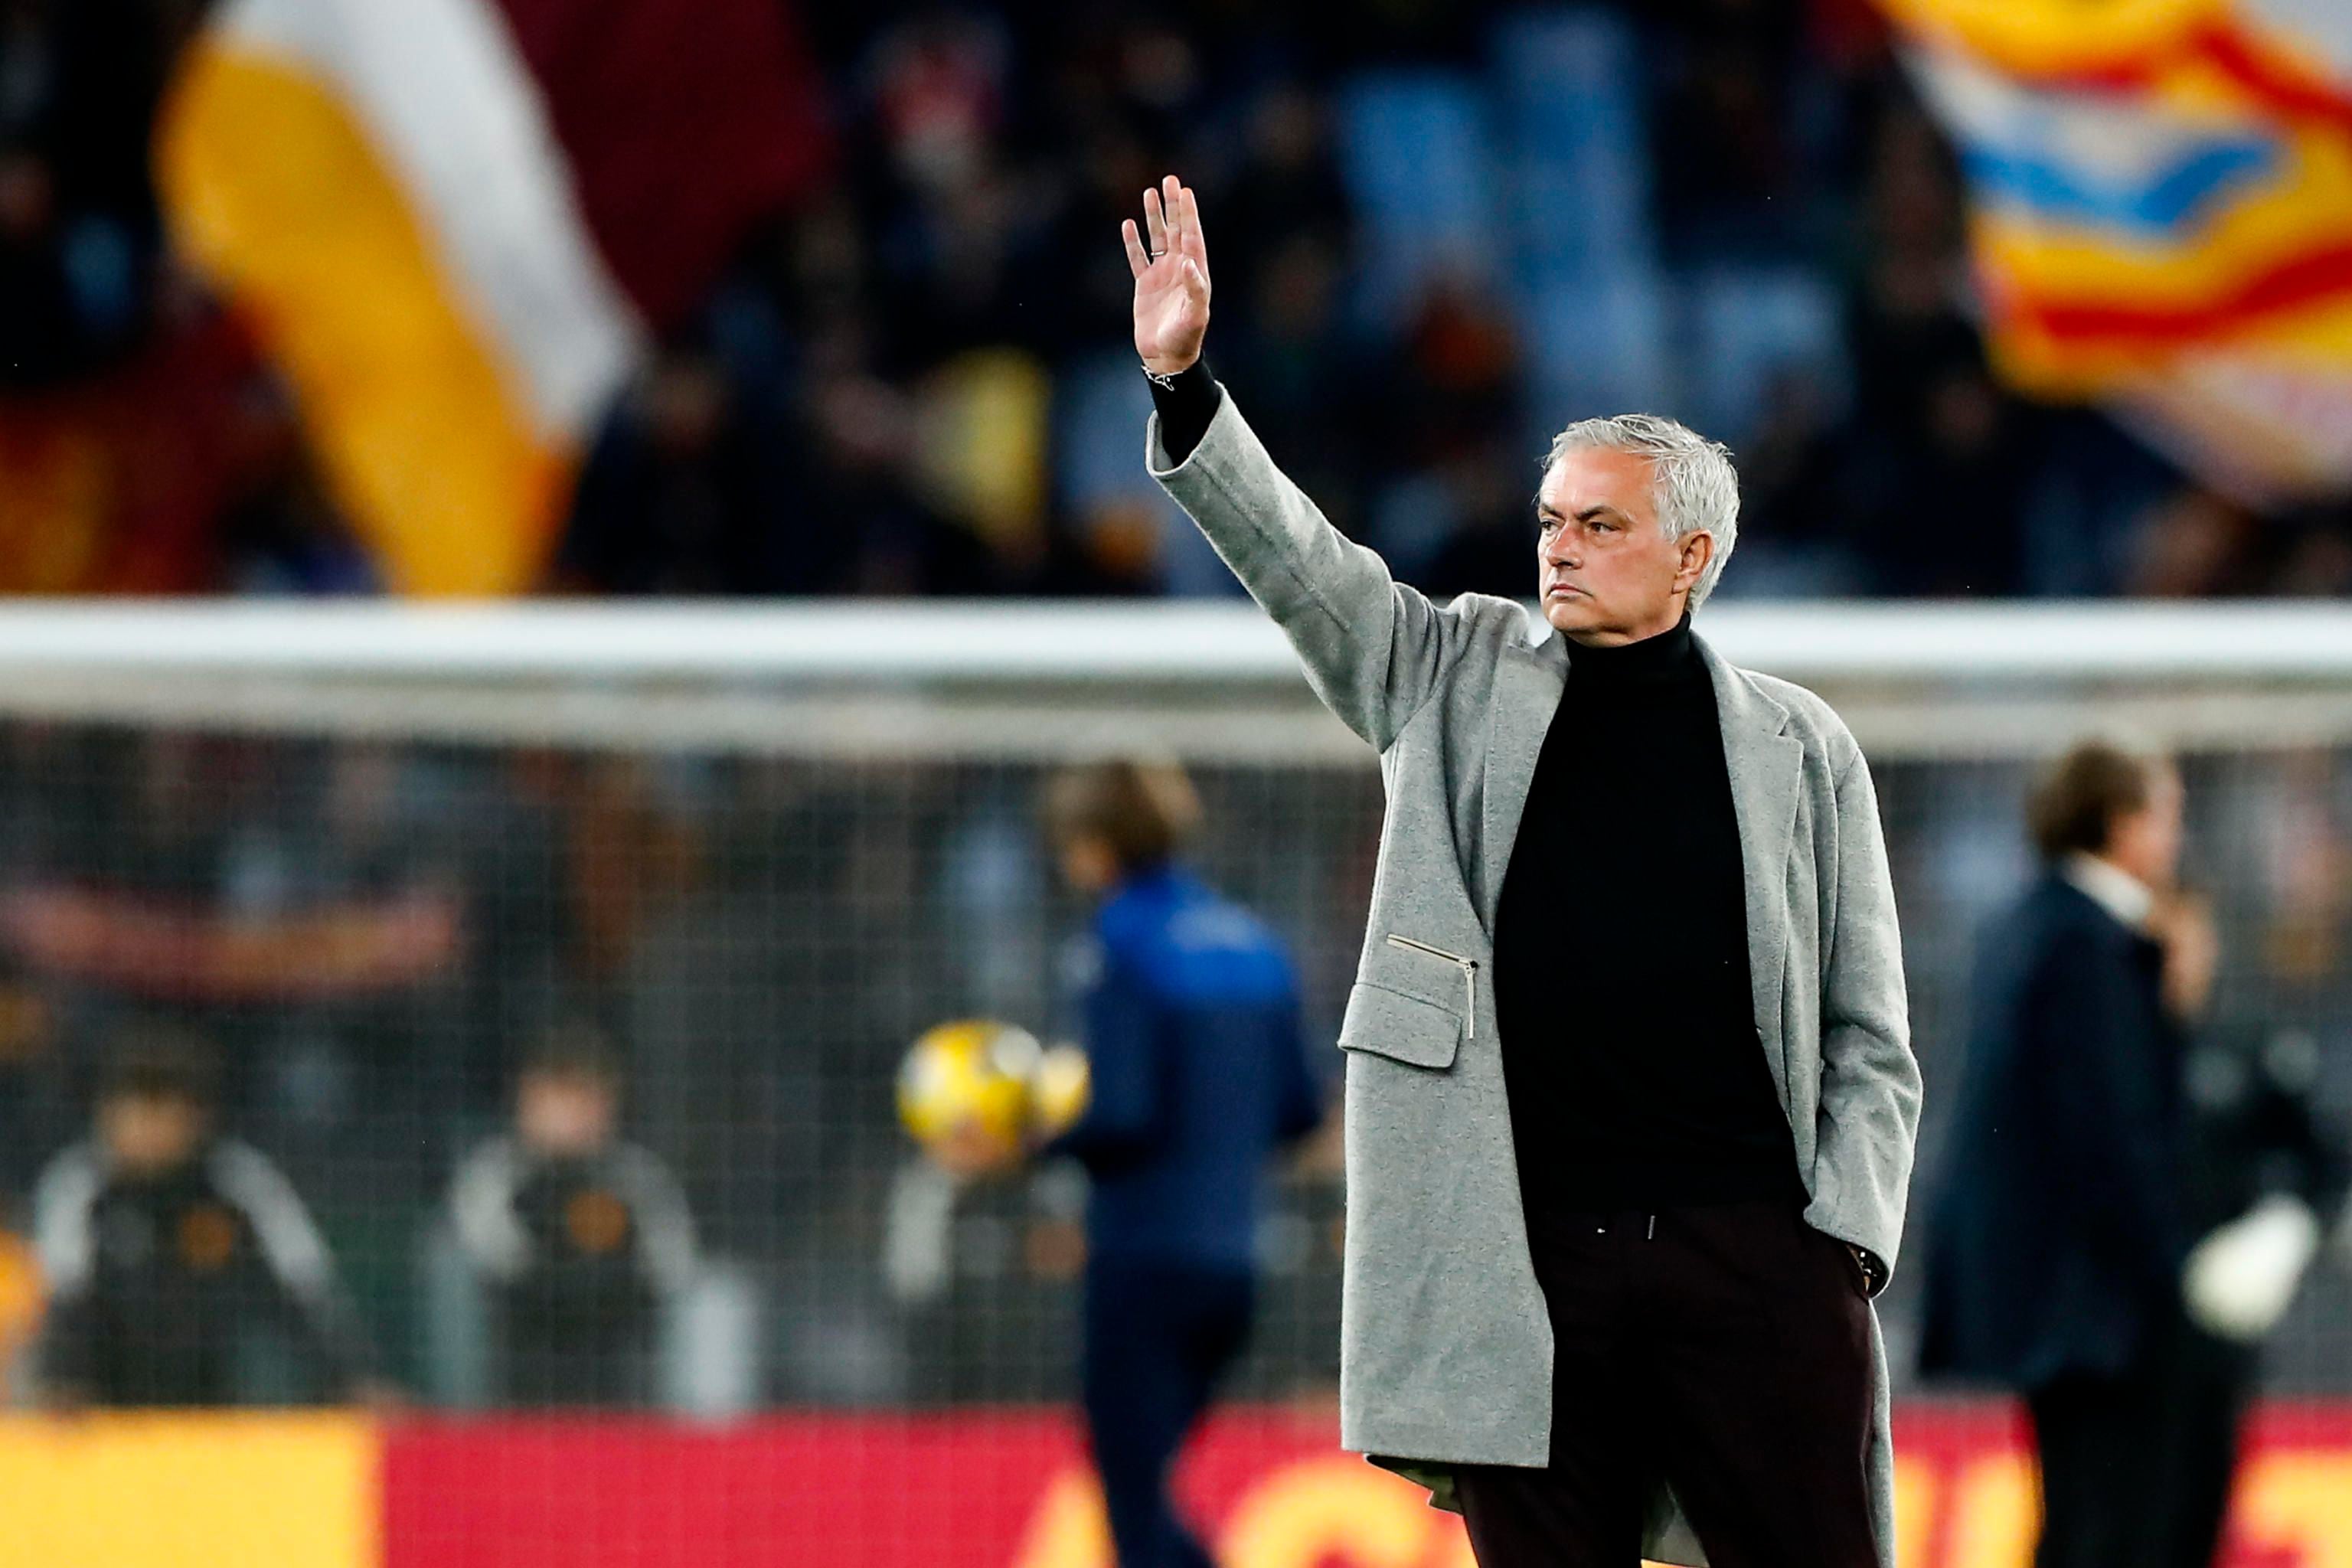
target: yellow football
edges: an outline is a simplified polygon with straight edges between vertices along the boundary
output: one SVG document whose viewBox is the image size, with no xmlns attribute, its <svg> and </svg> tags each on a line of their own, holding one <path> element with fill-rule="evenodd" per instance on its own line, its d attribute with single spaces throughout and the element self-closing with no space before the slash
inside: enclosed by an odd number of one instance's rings
<svg viewBox="0 0 2352 1568">
<path fill-rule="evenodd" d="M 1015 1026 L 993 1020 L 958 1020 L 936 1026 L 916 1040 L 902 1063 L 897 1085 L 899 1115 L 907 1131 L 925 1149 L 954 1169 L 977 1169 L 1010 1161 L 1020 1153 L 1031 1123 L 1032 1083 L 1045 1052 L 1033 1034 Z"/>
<path fill-rule="evenodd" d="M 1076 1121 L 1087 1104 L 1090 1087 L 1088 1061 L 1082 1048 L 1063 1043 L 1045 1049 L 1032 1076 L 1031 1111 L 1032 1125 L 1045 1137 L 1056 1136 Z"/>
</svg>

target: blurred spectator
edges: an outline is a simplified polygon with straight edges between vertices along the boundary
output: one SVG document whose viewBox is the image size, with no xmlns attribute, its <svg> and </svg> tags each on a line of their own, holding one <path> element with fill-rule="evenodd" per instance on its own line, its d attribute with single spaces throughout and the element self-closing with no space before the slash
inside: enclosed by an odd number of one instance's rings
<svg viewBox="0 0 2352 1568">
<path fill-rule="evenodd" d="M 782 526 L 790 511 L 786 437 L 759 383 L 710 354 L 680 348 L 662 354 L 612 415 L 583 470 L 566 550 L 565 572 L 597 591 L 671 595 L 780 592 L 826 586 L 832 579 L 824 568 L 843 552 Z"/>
<path fill-rule="evenodd" d="M 360 1105 L 386 1110 L 446 1082 L 415 1074 L 409 1058 L 419 1019 L 467 949 L 464 898 L 441 857 L 415 837 L 408 789 L 392 755 L 365 747 L 336 752 L 255 738 L 151 733 L 85 740 L 94 774 L 83 800 L 59 802 L 45 852 L 12 867 L 0 904 L 0 951 L 26 979 L 85 1004 L 162 1009 L 229 1044 L 219 1089 L 240 1119 L 266 1110 L 287 1117 L 283 1131 L 342 1135 Z"/>
<path fill-rule="evenodd" d="M 315 1224 L 285 1176 L 258 1151 L 215 1130 L 210 1055 L 191 1038 L 142 1030 L 121 1042 L 99 1094 L 92 1138 L 58 1154 L 39 1180 L 33 1208 L 39 1255 L 51 1293 L 39 1366 L 42 1396 L 56 1405 L 183 1405 L 287 1402 L 295 1386 L 272 1386 L 262 1354 L 286 1343 L 306 1352 L 315 1384 L 342 1396 L 385 1397 L 371 1375 L 371 1355 Z"/>
<path fill-rule="evenodd" d="M 1802 140 L 1806 58 L 1802 56 L 1804 7 L 1767 0 L 1681 0 L 1656 9 L 1674 22 L 1657 37 L 1660 81 L 1654 129 L 1661 226 L 1669 254 L 1700 259 L 1790 253 L 1811 237 L 1803 226 L 1813 193 Z"/>
<path fill-rule="evenodd" d="M 694 1228 L 682 1191 L 666 1165 L 646 1151 L 619 1139 L 621 1068 L 601 1036 L 572 1025 L 553 1030 L 527 1058 L 516 1079 L 512 1130 L 478 1148 L 459 1166 L 448 1199 L 457 1235 L 471 1267 L 491 1295 L 494 1355 L 505 1404 L 638 1405 L 649 1402 L 659 1322 L 689 1285 L 697 1265 Z"/>
<path fill-rule="evenodd" d="M 2256 556 L 2262 521 L 2244 507 L 2206 489 L 2191 488 L 2167 498 L 2144 515 L 2124 585 L 2126 591 L 2140 596 L 2182 598 L 2252 592 L 2259 580 Z"/>
<path fill-rule="evenodd" d="M 1932 125 L 1916 104 L 1899 100 L 1881 119 L 1866 175 L 1867 251 L 1849 320 L 1855 416 L 1846 442 L 1858 456 L 1857 500 L 1864 520 L 1900 527 L 1900 546 L 1875 540 L 1866 587 L 1884 594 L 1948 595 L 2010 593 L 2021 584 L 2022 542 L 2019 529 L 2034 457 L 2031 412 L 1996 383 L 1967 310 L 1956 172 Z"/>
<path fill-rule="evenodd" d="M 148 276 L 159 245 L 145 167 L 144 123 L 161 92 L 170 52 L 181 29 L 181 7 L 140 0 L 89 0 L 68 5 L 50 0 L 8 0 L 0 6 L 0 380 L 18 387 L 51 385 L 86 373 L 124 350 L 145 324 L 149 314 Z"/>
<path fill-rule="evenodd" d="M 1467 275 L 1447 274 L 1433 279 L 1412 310 L 1393 358 L 1381 371 L 1381 447 L 1389 480 L 1371 505 L 1366 540 L 1391 560 L 1396 570 L 1417 581 L 1452 550 L 1446 571 L 1454 580 L 1429 584 L 1436 591 L 1477 590 L 1515 595 L 1530 594 L 1532 543 L 1522 525 L 1532 513 L 1535 464 L 1516 454 L 1524 434 L 1517 342 L 1498 300 Z M 1495 573 L 1492 542 L 1512 531 L 1521 536 L 1517 566 L 1506 575 Z"/>
</svg>

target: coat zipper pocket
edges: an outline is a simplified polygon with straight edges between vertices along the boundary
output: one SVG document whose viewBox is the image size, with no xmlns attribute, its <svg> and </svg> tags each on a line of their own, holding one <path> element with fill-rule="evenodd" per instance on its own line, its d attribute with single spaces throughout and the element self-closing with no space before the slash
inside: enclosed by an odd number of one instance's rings
<svg viewBox="0 0 2352 1568">
<path fill-rule="evenodd" d="M 1389 933 L 1385 939 L 1391 946 L 1423 953 L 1448 962 L 1459 967 L 1465 976 L 1467 1008 L 1465 1018 L 1465 1040 L 1474 1039 L 1476 1000 L 1476 976 L 1479 965 L 1476 959 L 1449 952 L 1418 941 L 1394 933 Z"/>
</svg>

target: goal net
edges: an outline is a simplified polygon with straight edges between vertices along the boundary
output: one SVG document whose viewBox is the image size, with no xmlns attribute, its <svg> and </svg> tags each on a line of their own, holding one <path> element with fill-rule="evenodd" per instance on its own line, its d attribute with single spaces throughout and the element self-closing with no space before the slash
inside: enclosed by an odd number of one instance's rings
<svg viewBox="0 0 2352 1568">
<path fill-rule="evenodd" d="M 70 1158 L 123 1095 L 203 1060 L 201 1096 L 242 1150 L 222 1233 L 180 1215 L 144 1240 L 163 1275 L 211 1292 L 244 1225 L 262 1275 L 150 1326 L 222 1341 L 216 1365 L 70 1363 L 75 1400 L 121 1402 L 279 1406 L 368 1395 L 373 1546 L 391 1561 L 991 1565 L 1108 1563 L 1073 1423 L 1081 1179 L 1061 1167 L 959 1188 L 919 1162 L 895 1117 L 892 1082 L 908 1043 L 940 1020 L 981 1016 L 1066 1035 L 1059 956 L 1085 912 L 1057 884 L 1036 816 L 1040 781 L 1060 762 L 1138 750 L 1182 757 L 1204 798 L 1201 870 L 1271 921 L 1296 952 L 1314 1033 L 1333 1036 L 1360 938 L 1383 803 L 1375 759 L 1313 702 L 1279 637 L 1246 606 L 984 606 L 15 607 L 0 616 L 0 1179 L 20 1259 L 75 1215 Z M 1730 606 L 1710 609 L 1702 630 L 1732 659 L 1812 685 L 1846 715 L 1874 764 L 1892 856 L 1928 1106 L 1919 1169 L 1936 1170 L 1963 1037 L 1973 935 L 2030 873 L 2019 805 L 2032 763 L 2085 733 L 2123 731 L 2176 750 L 2190 792 L 2189 879 L 2210 899 L 2223 945 L 2199 1091 L 2258 1061 L 2295 1079 L 2331 1127 L 2352 1118 L 2352 617 L 2335 608 Z M 1333 1455 L 1342 1193 L 1328 1145 L 1286 1172 L 1265 1231 L 1255 1337 L 1183 1484 L 1229 1563 L 1466 1564 L 1458 1531 L 1392 1479 Z M 1915 1381 L 1916 1268 L 1880 1302 L 1897 1384 L 1908 1563 L 1990 1566 L 2031 1537 L 2031 1489 L 2007 1409 Z M 2352 1476 L 2352 1287 L 2324 1260 L 2268 1349 L 2246 1484 L 2278 1549 L 2318 1551 L 2326 1511 L 2297 1502 L 2310 1476 Z M 629 1156 L 549 1175 L 516 1157 L 519 1077 L 556 1084 L 532 1115 L 593 1125 L 608 1084 Z M 48 1398 L 58 1325 L 27 1306 L 6 1318 L 16 1401 Z M 535 1223 L 609 1286 L 538 1300 Z M 112 1210 L 81 1216 L 84 1248 L 127 1247 Z"/>
</svg>

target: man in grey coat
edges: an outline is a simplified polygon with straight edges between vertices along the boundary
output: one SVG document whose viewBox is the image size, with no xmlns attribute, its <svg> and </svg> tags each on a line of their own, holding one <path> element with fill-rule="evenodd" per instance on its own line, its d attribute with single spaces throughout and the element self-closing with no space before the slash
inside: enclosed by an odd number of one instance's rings
<svg viewBox="0 0 2352 1568">
<path fill-rule="evenodd" d="M 1280 471 L 1201 361 L 1212 288 L 1195 195 L 1170 176 L 1122 234 L 1135 283 L 1135 342 L 1155 399 L 1146 462 L 1295 646 L 1317 693 L 1380 753 L 1389 805 L 1367 933 L 1342 1026 L 1349 1215 L 1342 1339 L 1342 1440 L 1463 1511 L 1484 1568 L 1632 1568 L 1638 1557 L 1717 1568 L 1894 1568 L 1885 1360 L 1872 1306 L 1898 1254 L 1919 1101 L 1890 880 L 1870 772 L 1844 724 L 1811 692 L 1725 663 L 1688 626 L 1734 544 L 1738 496 L 1727 453 L 1673 422 L 1637 415 L 1571 425 L 1553 444 L 1531 523 L 1542 620 L 1507 599 L 1468 594 L 1441 609 L 1338 531 Z"/>
</svg>

